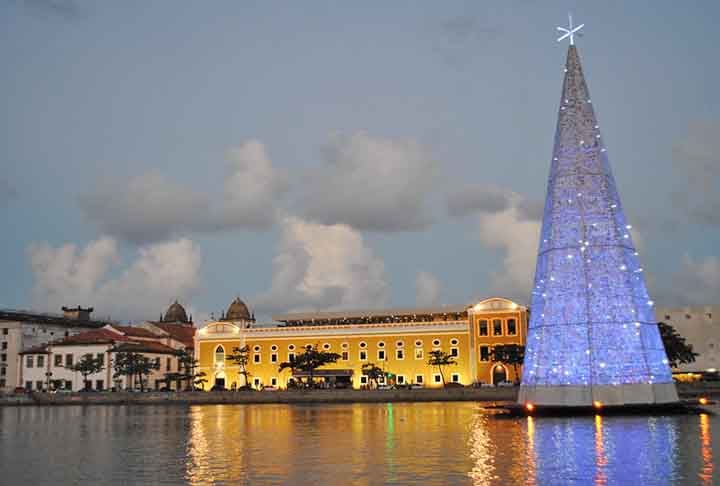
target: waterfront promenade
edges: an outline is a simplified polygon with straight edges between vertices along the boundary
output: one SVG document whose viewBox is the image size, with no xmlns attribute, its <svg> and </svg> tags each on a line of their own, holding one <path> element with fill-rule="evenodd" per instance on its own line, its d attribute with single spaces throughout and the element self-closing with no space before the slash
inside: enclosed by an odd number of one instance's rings
<svg viewBox="0 0 720 486">
<path fill-rule="evenodd" d="M 163 404 L 264 404 L 277 403 L 281 404 L 304 403 L 376 403 L 399 402 L 453 402 L 457 401 L 496 402 L 516 401 L 518 388 L 514 387 L 499 387 L 495 388 L 456 388 L 409 390 L 405 389 L 391 390 L 297 390 L 293 391 L 191 392 L 159 392 L 155 391 L 140 393 L 123 392 L 65 393 L 32 393 L 0 396 L 0 405 L 99 405 L 122 404 L 154 405 Z M 720 399 L 720 383 L 703 383 L 699 384 L 678 384 L 678 391 L 681 397 L 690 399 L 702 396 Z"/>
</svg>

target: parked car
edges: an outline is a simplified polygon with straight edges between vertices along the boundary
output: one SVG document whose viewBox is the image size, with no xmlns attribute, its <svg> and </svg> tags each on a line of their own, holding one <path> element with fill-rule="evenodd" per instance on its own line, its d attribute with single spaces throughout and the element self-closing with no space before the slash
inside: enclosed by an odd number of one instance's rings
<svg viewBox="0 0 720 486">
<path fill-rule="evenodd" d="M 497 384 L 498 387 L 511 387 L 515 386 L 514 383 L 507 381 L 502 381 Z"/>
<path fill-rule="evenodd" d="M 218 385 L 214 385 L 211 389 L 211 391 L 227 391 L 227 390 L 224 386 Z"/>
<path fill-rule="evenodd" d="M 445 388 L 462 388 L 465 386 L 461 383 L 453 382 L 449 382 L 445 384 Z"/>
<path fill-rule="evenodd" d="M 389 390 L 393 389 L 393 386 L 388 384 L 379 384 L 377 387 L 378 390 Z"/>
<path fill-rule="evenodd" d="M 421 384 L 412 384 L 408 386 L 410 387 L 408 388 L 413 389 L 422 389 L 425 387 Z"/>
<path fill-rule="evenodd" d="M 264 386 L 262 389 L 262 391 L 278 391 L 278 388 L 275 386 Z"/>
<path fill-rule="evenodd" d="M 26 393 L 26 389 L 23 387 L 19 387 L 21 386 L 17 387 L 12 391 L 15 393 Z"/>
</svg>

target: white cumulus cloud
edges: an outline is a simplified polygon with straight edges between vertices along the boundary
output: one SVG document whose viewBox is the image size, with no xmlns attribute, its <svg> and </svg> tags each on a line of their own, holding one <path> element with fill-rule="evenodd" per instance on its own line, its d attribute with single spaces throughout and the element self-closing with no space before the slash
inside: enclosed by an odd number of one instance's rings
<svg viewBox="0 0 720 486">
<path fill-rule="evenodd" d="M 499 294 L 520 301 L 526 301 L 529 295 L 535 268 L 541 222 L 524 219 L 519 208 L 515 205 L 501 212 L 481 214 L 478 219 L 480 240 L 486 247 L 500 249 L 503 254 L 503 268 L 494 274 L 491 288 Z"/>
<path fill-rule="evenodd" d="M 375 137 L 362 132 L 349 135 L 336 135 L 323 150 L 323 163 L 318 167 L 309 171 L 301 202 L 307 217 L 322 224 L 346 224 L 356 229 L 378 231 L 402 231 L 422 229 L 431 223 L 428 205 L 430 190 L 437 171 L 437 164 L 426 149 L 414 140 L 408 139 Z"/>
<path fill-rule="evenodd" d="M 271 290 L 255 299 L 258 312 L 279 312 L 299 310 L 320 310 L 383 307 L 388 302 L 388 285 L 386 281 L 384 263 L 366 245 L 360 233 L 346 225 L 324 225 L 290 217 L 281 222 L 282 232 L 278 253 L 274 259 Z"/>
<path fill-rule="evenodd" d="M 88 243 L 83 249 L 71 243 L 55 248 L 46 243 L 36 243 L 29 246 L 28 253 L 34 278 L 33 303 L 35 308 L 57 312 L 62 305 L 94 306 L 96 317 L 110 316 L 122 319 L 153 319 L 174 299 L 187 300 L 199 288 L 202 257 L 196 244 L 187 239 L 182 239 L 140 247 L 134 259 L 123 265 L 116 241 L 108 236 Z"/>
<path fill-rule="evenodd" d="M 197 232 L 212 232 L 243 228 L 248 229 L 265 229 L 275 223 L 279 214 L 278 202 L 287 190 L 287 179 L 285 173 L 274 168 L 263 144 L 256 140 L 250 140 L 228 151 L 229 171 L 224 181 L 222 195 L 215 204 L 208 195 L 199 193 L 172 180 L 155 170 L 131 178 L 127 181 L 110 178 L 100 181 L 93 191 L 82 196 L 80 200 L 81 207 L 87 217 L 105 233 L 133 243 L 143 243 L 163 240 L 174 236 Z"/>
<path fill-rule="evenodd" d="M 534 274 L 543 209 L 542 202 L 528 199 L 508 189 L 490 185 L 475 184 L 466 186 L 448 194 L 446 202 L 448 214 L 455 217 L 474 216 L 477 220 L 477 235 L 485 247 L 499 250 L 502 255 L 502 268 L 492 275 L 491 291 L 514 300 L 524 301 L 528 298 Z"/>
</svg>

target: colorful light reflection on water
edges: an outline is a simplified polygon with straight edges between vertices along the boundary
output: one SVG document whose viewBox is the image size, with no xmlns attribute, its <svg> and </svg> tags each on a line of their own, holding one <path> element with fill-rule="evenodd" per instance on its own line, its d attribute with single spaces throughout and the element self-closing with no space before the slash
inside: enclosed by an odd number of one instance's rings
<svg viewBox="0 0 720 486">
<path fill-rule="evenodd" d="M 115 406 L 42 408 L 38 407 L 0 408 L 0 460 L 3 470 L 3 484 L 55 484 L 59 482 L 106 484 L 406 484 L 410 483 L 496 485 L 615 484 L 661 485 L 682 484 L 719 484 L 713 451 L 720 447 L 720 417 L 710 414 L 654 417 L 500 418 L 471 403 L 398 403 L 309 406 L 267 405 L 255 406 L 131 407 Z"/>
</svg>

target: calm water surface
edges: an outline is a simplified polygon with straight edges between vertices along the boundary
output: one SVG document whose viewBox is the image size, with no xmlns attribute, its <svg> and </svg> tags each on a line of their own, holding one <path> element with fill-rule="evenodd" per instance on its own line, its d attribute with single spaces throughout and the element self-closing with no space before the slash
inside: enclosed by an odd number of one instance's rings
<svg viewBox="0 0 720 486">
<path fill-rule="evenodd" d="M 720 484 L 716 463 L 720 453 L 720 417 L 710 414 L 675 416 L 506 419 L 495 416 L 473 403 L 420 403 L 412 404 L 298 405 L 261 405 L 34 407 L 0 408 L 0 484 L 318 484 L 407 484 L 413 482 L 429 484 L 639 484 Z"/>
</svg>

